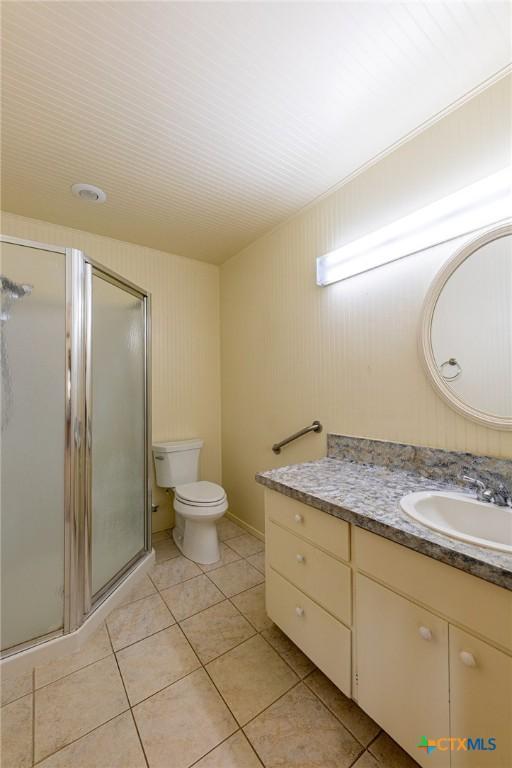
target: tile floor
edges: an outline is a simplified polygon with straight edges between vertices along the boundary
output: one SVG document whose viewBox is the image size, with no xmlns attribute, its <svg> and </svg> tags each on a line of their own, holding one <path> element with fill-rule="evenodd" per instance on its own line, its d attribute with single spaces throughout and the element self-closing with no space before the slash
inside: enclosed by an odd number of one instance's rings
<svg viewBox="0 0 512 768">
<path fill-rule="evenodd" d="M 1 741 L 1 767 L 11 768 L 119 768 L 284 768 L 412 768 L 417 765 L 356 705 L 337 690 L 267 617 L 264 608 L 264 544 L 225 518 L 219 524 L 222 560 L 211 566 L 198 566 L 181 555 L 167 532 L 155 535 L 156 565 L 135 588 L 122 607 L 115 610 L 79 652 L 18 677 L 2 680 Z"/>
</svg>

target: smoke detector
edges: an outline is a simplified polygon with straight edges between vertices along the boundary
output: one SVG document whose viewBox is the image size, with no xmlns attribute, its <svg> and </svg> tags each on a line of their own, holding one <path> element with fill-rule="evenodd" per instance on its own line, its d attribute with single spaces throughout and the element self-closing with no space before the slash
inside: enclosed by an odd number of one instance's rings
<svg viewBox="0 0 512 768">
<path fill-rule="evenodd" d="M 106 201 L 106 193 L 100 188 L 94 185 L 82 183 L 77 183 L 72 185 L 71 190 L 74 196 L 87 202 L 98 203 L 102 203 Z"/>
</svg>

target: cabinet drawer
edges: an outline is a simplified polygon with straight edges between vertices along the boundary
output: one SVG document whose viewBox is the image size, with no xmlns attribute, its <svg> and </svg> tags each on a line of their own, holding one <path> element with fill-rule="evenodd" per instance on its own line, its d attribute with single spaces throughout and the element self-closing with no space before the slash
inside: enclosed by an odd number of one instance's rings
<svg viewBox="0 0 512 768">
<path fill-rule="evenodd" d="M 270 617 L 340 690 L 350 697 L 351 693 L 351 632 L 344 626 L 269 567 L 266 584 L 266 610 Z"/>
<path fill-rule="evenodd" d="M 270 521 L 267 533 L 267 557 L 269 565 L 310 597 L 347 624 L 351 624 L 351 568 L 305 541 Z"/>
<path fill-rule="evenodd" d="M 321 511 L 276 492 L 265 490 L 265 507 L 269 518 L 324 549 L 337 557 L 348 561 L 350 557 L 350 536 L 348 523 Z"/>
<path fill-rule="evenodd" d="M 357 568 L 382 581 L 391 587 L 430 607 L 435 611 L 471 629 L 512 652 L 512 592 L 438 561 L 364 530 L 354 527 L 354 561 Z"/>
</svg>

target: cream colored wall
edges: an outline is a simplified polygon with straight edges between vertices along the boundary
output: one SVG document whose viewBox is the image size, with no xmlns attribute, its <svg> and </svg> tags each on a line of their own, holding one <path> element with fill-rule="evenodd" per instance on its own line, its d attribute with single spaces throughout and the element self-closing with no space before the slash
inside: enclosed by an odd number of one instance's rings
<svg viewBox="0 0 512 768">
<path fill-rule="evenodd" d="M 233 513 L 257 529 L 263 530 L 263 494 L 252 478 L 258 470 L 325 456 L 325 435 L 309 435 L 275 456 L 270 449 L 273 442 L 318 418 L 326 430 L 512 458 L 512 435 L 479 426 L 453 412 L 435 393 L 424 374 L 418 354 L 416 336 L 422 303 L 432 278 L 451 251 L 440 247 L 322 289 L 315 284 L 315 257 L 503 167 L 510 162 L 511 109 L 511 77 L 506 78 L 467 103 L 332 193 L 222 265 L 221 272 L 223 479 Z"/>
<path fill-rule="evenodd" d="M 206 441 L 201 455 L 202 478 L 221 482 L 219 306 L 219 270 L 216 266 L 85 232 L 3 212 L 0 228 L 3 234 L 82 249 L 91 257 L 152 292 L 152 382 L 153 438 L 159 440 L 200 436 Z M 153 530 L 160 530 L 171 523 L 171 510 L 168 496 L 154 485 L 154 500 L 162 505 L 153 518 Z"/>
</svg>

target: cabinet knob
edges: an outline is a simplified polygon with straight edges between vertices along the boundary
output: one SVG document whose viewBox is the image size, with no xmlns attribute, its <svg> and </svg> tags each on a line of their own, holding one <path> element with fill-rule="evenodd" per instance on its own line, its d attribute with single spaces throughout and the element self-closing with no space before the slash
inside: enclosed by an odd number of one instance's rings
<svg viewBox="0 0 512 768">
<path fill-rule="evenodd" d="M 418 630 L 418 631 L 420 635 L 424 640 L 429 641 L 432 639 L 432 634 L 431 630 L 427 627 L 423 626 L 420 626 Z"/>
<path fill-rule="evenodd" d="M 296 523 L 302 523 L 304 518 L 302 517 L 304 516 L 298 513 L 297 513 L 294 515 L 294 519 Z"/>
<path fill-rule="evenodd" d="M 474 656 L 471 652 L 467 651 L 462 651 L 459 653 L 459 657 L 463 664 L 469 667 L 476 667 L 476 660 Z"/>
<path fill-rule="evenodd" d="M 296 615 L 300 617 L 302 617 L 304 614 L 304 610 L 302 607 L 298 606 L 295 609 Z"/>
<path fill-rule="evenodd" d="M 299 553 L 297 554 L 296 555 L 296 559 L 298 563 L 304 563 L 305 561 L 305 556 Z"/>
</svg>

